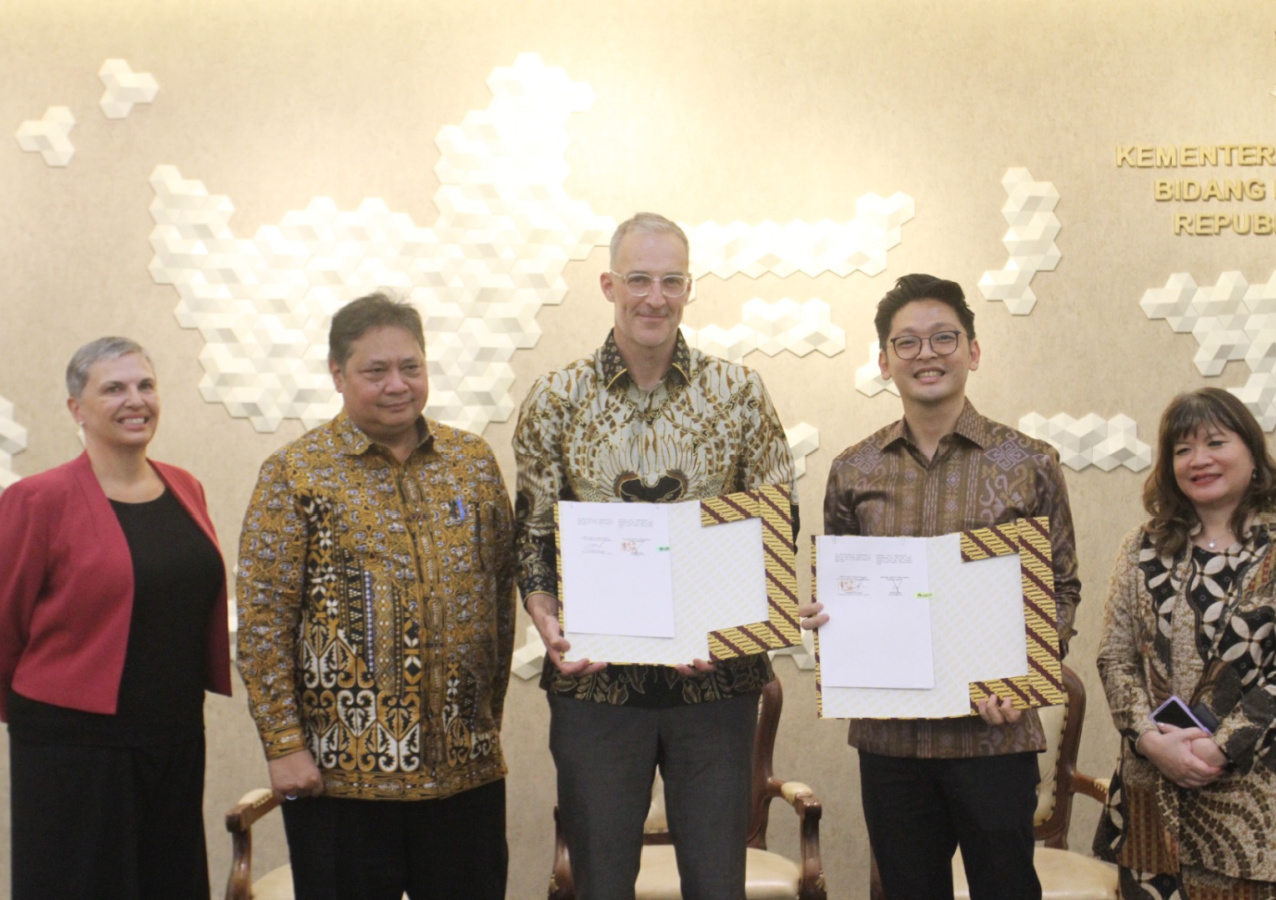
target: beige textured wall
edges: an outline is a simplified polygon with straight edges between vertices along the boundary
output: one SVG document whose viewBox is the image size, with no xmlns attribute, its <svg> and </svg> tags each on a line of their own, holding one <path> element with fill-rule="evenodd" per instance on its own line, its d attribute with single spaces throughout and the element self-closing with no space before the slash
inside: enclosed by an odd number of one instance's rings
<svg viewBox="0 0 1276 900">
<path fill-rule="evenodd" d="M 1196 342 L 1144 317 L 1138 299 L 1180 270 L 1209 285 L 1230 269 L 1263 283 L 1272 275 L 1271 236 L 1174 237 L 1167 205 L 1152 201 L 1152 172 L 1115 168 L 1115 145 L 1271 141 L 1276 75 L 1271 5 L 1250 0 L 977 0 L 806 0 L 669 2 L 349 1 L 0 0 L 0 389 L 31 436 L 13 468 L 29 475 L 77 453 L 59 374 L 73 348 L 104 333 L 128 333 L 156 355 L 166 409 L 154 454 L 202 477 L 229 558 L 259 461 L 302 430 L 295 421 L 264 435 L 199 397 L 201 338 L 174 321 L 175 291 L 148 276 L 152 168 L 170 163 L 235 202 L 234 229 L 243 236 L 324 194 L 346 210 L 373 196 L 426 225 L 433 223 L 437 129 L 488 103 L 487 75 L 529 51 L 595 89 L 595 105 L 570 121 L 568 192 L 617 219 L 646 207 L 688 222 L 849 220 L 860 194 L 906 192 L 918 210 L 881 276 L 704 279 L 687 324 L 738 323 L 740 304 L 752 296 L 826 299 L 849 347 L 837 358 L 753 355 L 786 422 L 819 426 L 821 444 L 800 484 L 806 533 L 818 532 L 824 479 L 834 453 L 899 414 L 894 397 L 856 394 L 852 374 L 866 359 L 873 305 L 896 276 L 921 269 L 960 280 L 972 295 L 984 356 L 969 391 L 982 412 L 1013 424 L 1027 412 L 1133 416 L 1146 442 L 1169 395 L 1205 383 L 1242 384 L 1243 362 L 1208 381 L 1192 365 Z M 826 803 L 823 833 L 827 878 L 835 897 L 866 897 L 866 849 L 855 763 L 840 724 L 815 720 L 812 675 L 779 661 L 788 703 L 778 746 L 778 770 L 810 782 Z M 1070 661 L 1091 688 L 1083 768 L 1106 773 L 1116 744 L 1092 665 L 1109 569 L 1120 535 L 1140 520 L 1139 474 L 1069 471 L 1085 595 Z M 540 897 L 548 867 L 553 786 L 543 699 L 533 683 L 514 681 L 505 736 L 510 764 L 511 898 Z M 1059 188 L 1061 265 L 1033 283 L 1040 302 L 1029 317 L 1014 317 L 977 294 L 978 276 L 1005 264 L 1002 173 L 1018 165 Z M 535 374 L 588 352 L 603 338 L 610 314 L 595 285 L 606 254 L 569 266 L 567 302 L 541 312 L 542 342 L 514 356 L 516 398 Z M 242 698 L 210 698 L 207 808 L 216 884 L 226 869 L 220 814 L 241 791 L 264 781 L 264 769 Z M 53 104 L 74 109 L 76 158 L 57 170 L 3 137 Z M 117 56 L 160 81 L 158 100 L 116 123 L 99 113 L 98 66 Z M 1087 847 L 1097 811 L 1084 799 L 1075 813 L 1073 845 Z M 510 421 L 486 430 L 511 480 Z M 790 823 L 778 808 L 771 824 L 777 847 L 792 847 Z M 264 861 L 282 858 L 276 831 L 258 842 Z M 0 851 L 0 893 L 7 889 L 8 841 Z M 1271 199 L 1243 209 L 1273 212 Z M 1273 181 L 1269 166 L 1249 173 Z"/>
</svg>

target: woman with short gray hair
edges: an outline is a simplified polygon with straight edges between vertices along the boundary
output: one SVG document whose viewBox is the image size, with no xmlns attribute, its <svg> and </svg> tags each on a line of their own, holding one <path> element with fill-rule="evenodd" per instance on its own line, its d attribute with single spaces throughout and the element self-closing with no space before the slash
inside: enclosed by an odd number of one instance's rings
<svg viewBox="0 0 1276 900">
<path fill-rule="evenodd" d="M 80 347 L 67 366 L 68 408 L 82 431 L 86 451 L 73 461 L 21 480 L 0 495 L 0 719 L 9 724 L 13 900 L 126 897 L 147 900 L 208 900 L 210 894 L 202 813 L 204 766 L 203 702 L 205 689 L 230 694 L 225 570 L 199 482 L 184 470 L 149 459 L 146 451 L 160 421 L 160 398 L 153 366 L 143 347 L 126 338 L 106 337 Z"/>
</svg>

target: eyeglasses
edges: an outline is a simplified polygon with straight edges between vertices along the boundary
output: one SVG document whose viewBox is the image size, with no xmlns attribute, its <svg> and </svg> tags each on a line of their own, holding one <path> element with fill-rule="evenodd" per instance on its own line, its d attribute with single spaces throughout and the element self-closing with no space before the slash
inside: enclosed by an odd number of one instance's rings
<svg viewBox="0 0 1276 900">
<path fill-rule="evenodd" d="M 642 272 L 632 272 L 628 274 L 623 274 L 609 270 L 612 275 L 622 280 L 631 295 L 640 298 L 649 295 L 656 280 L 652 275 Z M 663 275 L 659 279 L 661 292 L 665 298 L 672 299 L 680 298 L 687 293 L 691 282 L 691 276 L 687 274 L 675 273 Z"/>
<path fill-rule="evenodd" d="M 959 339 L 963 332 L 954 330 L 938 331 L 926 338 L 914 335 L 905 335 L 889 339 L 899 360 L 911 360 L 919 356 L 924 343 L 928 343 L 934 354 L 941 357 L 953 354 L 959 345 Z"/>
</svg>

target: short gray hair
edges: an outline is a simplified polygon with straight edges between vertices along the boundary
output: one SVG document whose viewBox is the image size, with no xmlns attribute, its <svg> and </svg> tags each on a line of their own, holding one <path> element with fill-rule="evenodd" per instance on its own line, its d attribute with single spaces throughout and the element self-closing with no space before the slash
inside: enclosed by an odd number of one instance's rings
<svg viewBox="0 0 1276 900">
<path fill-rule="evenodd" d="M 128 338 L 116 336 L 108 336 L 91 341 L 78 349 L 66 367 L 66 384 L 69 397 L 79 398 L 82 394 L 88 379 L 90 367 L 97 361 L 117 358 L 134 353 L 141 354 L 153 371 L 154 364 L 149 354 L 140 344 Z"/>
<path fill-rule="evenodd" d="M 638 212 L 629 219 L 621 223 L 613 234 L 610 244 L 610 264 L 614 266 L 622 240 L 632 232 L 673 235 L 680 241 L 689 255 L 689 241 L 683 229 L 675 222 L 659 214 L 648 212 Z"/>
</svg>

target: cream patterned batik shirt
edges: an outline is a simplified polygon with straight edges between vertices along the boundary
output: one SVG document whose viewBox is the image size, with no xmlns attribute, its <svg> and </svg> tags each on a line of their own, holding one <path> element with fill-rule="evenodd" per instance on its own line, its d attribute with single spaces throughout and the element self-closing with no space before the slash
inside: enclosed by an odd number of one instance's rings
<svg viewBox="0 0 1276 900">
<path fill-rule="evenodd" d="M 1066 487 L 1056 452 L 1049 445 L 981 416 L 967 400 L 953 432 L 941 439 L 933 458 L 927 461 L 913 442 L 902 419 L 842 452 L 831 466 L 824 504 L 825 533 L 832 535 L 929 537 L 1041 516 L 1049 521 L 1060 644 L 1066 646 L 1080 594 L 1073 527 Z M 1045 740 L 1036 711 L 1028 710 L 1014 726 L 988 726 L 978 716 L 927 720 L 851 720 L 849 742 L 861 750 L 888 756 L 927 758 L 966 758 L 1045 749 Z"/>
<path fill-rule="evenodd" d="M 308 748 L 322 772 L 326 795 L 367 799 L 431 799 L 449 796 L 499 779 L 505 774 L 499 732 L 513 646 L 514 604 L 513 524 L 508 495 L 491 450 L 478 436 L 422 418 L 420 442 L 403 464 L 359 430 L 344 413 L 273 454 L 262 466 L 241 533 L 237 592 L 239 611 L 238 662 L 268 760 Z"/>
<path fill-rule="evenodd" d="M 557 500 L 596 502 L 672 502 L 702 499 L 774 483 L 793 489 L 794 467 L 784 429 L 757 372 L 689 348 L 679 333 L 671 369 L 652 391 L 644 392 L 631 380 L 612 334 L 595 354 L 537 379 L 523 403 L 514 440 L 518 469 L 516 505 L 520 585 L 524 597 L 539 591 L 558 597 L 554 511 Z M 612 704 L 659 707 L 715 700 L 759 689 L 772 678 L 768 656 L 762 654 L 720 662 L 715 673 L 685 678 L 669 666 L 613 665 L 592 676 L 565 677 L 546 659 L 541 686 L 557 694 Z"/>
</svg>

